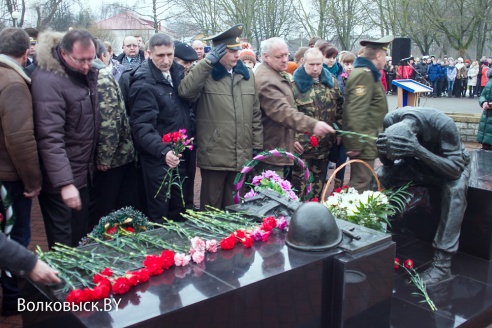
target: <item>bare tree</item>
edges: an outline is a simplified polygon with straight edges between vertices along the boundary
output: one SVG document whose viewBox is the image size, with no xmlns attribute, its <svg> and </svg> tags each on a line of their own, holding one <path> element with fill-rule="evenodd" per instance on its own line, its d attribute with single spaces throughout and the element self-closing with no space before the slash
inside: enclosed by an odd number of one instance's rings
<svg viewBox="0 0 492 328">
<path fill-rule="evenodd" d="M 34 5 L 35 10 L 37 15 L 37 19 L 36 28 L 39 30 L 45 30 L 49 23 L 53 18 L 63 0 L 47 0 L 44 2 L 39 2 Z"/>
<path fill-rule="evenodd" d="M 297 29 L 295 8 L 292 1 L 286 0 L 257 0 L 256 5 L 257 9 L 255 22 L 253 28 L 253 32 L 257 45 L 262 40 L 274 37 L 282 37 L 287 38 L 291 33 Z M 297 37 L 299 33 L 295 33 L 295 37 Z"/>
<path fill-rule="evenodd" d="M 181 0 L 180 2 L 185 11 L 186 15 L 196 26 L 200 27 L 201 32 L 206 36 L 209 36 L 217 33 L 221 31 L 225 25 L 222 22 L 221 13 L 222 15 L 222 9 L 221 4 L 222 0 Z"/>
<path fill-rule="evenodd" d="M 242 34 L 243 37 L 251 41 L 253 40 L 253 27 L 256 22 L 255 19 L 255 15 L 257 7 L 258 0 L 221 0 L 220 5 L 224 13 L 225 18 L 225 22 L 227 26 L 232 26 L 239 23 L 244 23 L 244 30 Z"/>
<path fill-rule="evenodd" d="M 313 0 L 306 5 L 300 2 L 297 9 L 300 21 L 307 33 L 311 36 L 317 35 L 326 40 L 332 41 L 338 44 L 343 50 L 351 50 L 360 37 L 377 26 L 371 20 L 372 16 L 368 14 L 368 10 L 374 7 L 371 1 L 367 0 Z"/>
<path fill-rule="evenodd" d="M 436 30 L 444 34 L 451 47 L 457 51 L 459 56 L 464 56 L 467 50 L 470 46 L 474 38 L 478 28 L 483 20 L 489 18 L 484 16 L 484 8 L 488 8 L 491 4 L 492 0 L 449 0 L 445 1 L 433 0 L 419 0 L 426 18 Z"/>
</svg>

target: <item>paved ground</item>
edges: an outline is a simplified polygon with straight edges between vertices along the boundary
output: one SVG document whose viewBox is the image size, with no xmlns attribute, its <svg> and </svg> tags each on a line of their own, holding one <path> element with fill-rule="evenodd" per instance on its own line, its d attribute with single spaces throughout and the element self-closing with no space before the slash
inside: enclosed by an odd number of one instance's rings
<svg viewBox="0 0 492 328">
<path fill-rule="evenodd" d="M 482 114 L 482 109 L 479 105 L 477 97 L 471 99 L 467 97 L 465 98 L 451 98 L 443 97 L 439 98 L 425 97 L 419 97 L 419 107 L 428 107 L 437 109 L 442 111 L 446 113 L 457 113 L 478 114 Z M 388 106 L 390 111 L 397 109 L 397 95 L 390 95 L 387 97 L 388 101 Z"/>
<path fill-rule="evenodd" d="M 444 112 L 456 112 L 480 114 L 482 109 L 479 107 L 477 98 L 473 99 L 463 98 L 458 99 L 452 98 L 430 98 L 422 97 L 420 105 L 423 107 L 432 107 L 443 111 Z M 29 249 L 35 250 L 37 244 L 44 250 L 48 250 L 45 234 L 44 226 L 37 201 L 35 201 L 33 205 L 31 220 L 32 238 Z M 0 328 L 17 328 L 22 327 L 22 320 L 20 315 L 6 318 L 0 316 Z M 197 172 L 197 178 L 195 182 L 195 204 L 198 205 L 199 203 L 200 183 L 201 179 L 199 172 Z M 388 96 L 388 101 L 390 110 L 394 110 L 396 108 L 397 100 L 397 96 Z M 466 148 L 471 150 L 480 146 L 475 143 L 466 143 Z M 346 181 L 347 183 L 350 170 L 349 167 L 346 172 Z M 0 296 L 0 304 L 1 302 L 1 294 Z"/>
</svg>

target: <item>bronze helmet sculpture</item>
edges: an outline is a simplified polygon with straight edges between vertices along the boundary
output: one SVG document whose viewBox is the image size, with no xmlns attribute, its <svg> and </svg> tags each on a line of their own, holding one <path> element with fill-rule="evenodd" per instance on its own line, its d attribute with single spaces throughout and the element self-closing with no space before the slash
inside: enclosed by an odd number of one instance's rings
<svg viewBox="0 0 492 328">
<path fill-rule="evenodd" d="M 338 245 L 342 239 L 342 234 L 336 223 L 335 219 L 326 206 L 316 202 L 306 202 L 299 207 L 294 213 L 289 224 L 289 230 L 285 241 L 288 246 L 301 250 L 310 251 L 323 251 Z"/>
</svg>

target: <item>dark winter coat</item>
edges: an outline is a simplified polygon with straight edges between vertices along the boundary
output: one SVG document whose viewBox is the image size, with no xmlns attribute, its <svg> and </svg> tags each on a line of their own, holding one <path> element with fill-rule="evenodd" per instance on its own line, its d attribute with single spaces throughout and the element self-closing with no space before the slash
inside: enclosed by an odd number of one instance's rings
<svg viewBox="0 0 492 328">
<path fill-rule="evenodd" d="M 31 272 L 35 266 L 37 260 L 37 256 L 33 253 L 21 245 L 14 241 L 7 238 L 4 234 L 0 232 L 0 268 L 7 269 L 14 274 L 20 277 L 27 277 Z"/>
<path fill-rule="evenodd" d="M 428 69 L 427 74 L 430 82 L 433 82 L 438 80 L 441 74 L 441 66 L 438 64 L 432 64 L 428 66 Z"/>
<path fill-rule="evenodd" d="M 482 144 L 492 145 L 492 108 L 487 110 L 483 110 L 480 120 L 479 126 L 477 134 L 477 141 Z M 484 102 L 492 102 L 492 80 L 489 80 L 482 91 L 479 99 L 479 103 L 482 108 Z"/>
<path fill-rule="evenodd" d="M 162 143 L 162 136 L 165 134 L 178 131 L 180 129 L 192 130 L 191 113 L 191 108 L 190 103 L 186 101 L 179 96 L 177 91 L 184 75 L 184 67 L 174 62 L 169 70 L 173 82 L 173 86 L 165 79 L 161 71 L 148 59 L 138 68 L 130 78 L 129 102 L 132 109 L 130 119 L 130 124 L 134 141 L 135 148 L 142 153 L 155 158 L 164 158 L 165 154 L 172 149 L 170 145 Z"/>
<path fill-rule="evenodd" d="M 98 70 L 93 67 L 86 76 L 71 69 L 64 61 L 60 54 L 59 43 L 64 34 L 56 32 L 47 32 L 42 34 L 38 40 L 37 49 L 38 68 L 32 73 L 32 92 L 35 128 L 36 138 L 42 166 L 43 178 L 43 191 L 59 192 L 61 187 L 71 184 L 78 188 L 89 186 L 88 176 L 94 171 L 94 158 L 98 137 L 100 122 L 97 91 Z"/>
</svg>

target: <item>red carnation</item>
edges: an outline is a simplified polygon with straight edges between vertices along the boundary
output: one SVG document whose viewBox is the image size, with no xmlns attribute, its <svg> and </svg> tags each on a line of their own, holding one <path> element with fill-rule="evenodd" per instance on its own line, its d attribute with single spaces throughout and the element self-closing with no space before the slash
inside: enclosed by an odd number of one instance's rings
<svg viewBox="0 0 492 328">
<path fill-rule="evenodd" d="M 116 226 L 111 226 L 113 227 L 108 227 L 110 228 L 106 229 L 106 234 L 112 235 L 116 233 L 118 229 L 118 227 Z"/>
<path fill-rule="evenodd" d="M 138 275 L 140 283 L 143 283 L 149 280 L 150 278 L 149 272 L 148 269 L 144 268 L 142 268 L 134 273 L 134 274 Z"/>
<path fill-rule="evenodd" d="M 160 275 L 163 271 L 162 266 L 162 260 L 159 256 L 155 255 L 148 255 L 144 261 L 143 262 L 144 265 L 148 270 L 150 276 Z"/>
<path fill-rule="evenodd" d="M 131 286 L 129 280 L 125 277 L 120 277 L 116 279 L 112 287 L 112 290 L 114 294 L 123 294 L 129 291 L 129 290 Z"/>
<path fill-rule="evenodd" d="M 111 268 L 106 268 L 101 271 L 101 275 L 111 277 L 113 276 L 113 273 Z"/>
<path fill-rule="evenodd" d="M 313 197 L 310 201 L 311 202 L 319 202 L 319 199 L 317 197 Z"/>
<path fill-rule="evenodd" d="M 244 230 L 238 230 L 234 233 L 237 238 L 241 240 L 242 239 L 246 238 L 246 234 Z"/>
<path fill-rule="evenodd" d="M 84 294 L 82 290 L 78 289 L 74 290 L 72 290 L 67 296 L 67 297 L 66 301 L 70 303 L 77 304 L 78 304 L 85 301 L 83 298 L 84 298 Z"/>
<path fill-rule="evenodd" d="M 95 300 L 98 300 L 109 297 L 110 292 L 111 288 L 111 285 L 108 279 L 105 278 L 103 283 L 100 284 L 94 288 L 93 293 Z"/>
<path fill-rule="evenodd" d="M 91 302 L 97 300 L 93 291 L 94 290 L 92 290 L 88 288 L 84 288 L 82 292 L 83 292 L 83 296 L 82 298 L 84 299 L 83 302 Z"/>
<path fill-rule="evenodd" d="M 236 238 L 234 234 L 231 234 L 231 235 L 225 238 L 220 241 L 220 245 L 221 249 L 225 250 L 229 250 L 235 248 Z"/>
<path fill-rule="evenodd" d="M 271 231 L 277 226 L 275 218 L 272 216 L 271 216 L 264 219 L 261 226 L 259 227 L 264 231 Z"/>
<path fill-rule="evenodd" d="M 166 270 L 173 266 L 174 264 L 174 252 L 170 250 L 166 250 L 161 253 L 161 258 L 162 268 Z"/>
<path fill-rule="evenodd" d="M 317 136 L 314 135 L 310 137 L 310 143 L 313 148 L 316 148 L 319 144 L 319 142 Z"/>
<path fill-rule="evenodd" d="M 400 266 L 400 260 L 397 258 L 395 258 L 394 261 L 394 269 L 398 269 Z"/>
<path fill-rule="evenodd" d="M 164 143 L 170 143 L 172 141 L 171 136 L 171 134 L 169 133 L 164 135 L 163 134 L 162 141 Z"/>
<path fill-rule="evenodd" d="M 124 230 L 131 233 L 134 233 L 135 231 L 134 227 L 130 226 L 126 227 L 125 226 Z"/>
<path fill-rule="evenodd" d="M 408 259 L 404 261 L 404 264 L 405 268 L 409 269 L 413 269 L 414 267 L 414 263 L 412 259 Z"/>
<path fill-rule="evenodd" d="M 244 247 L 247 248 L 251 248 L 253 244 L 253 238 L 249 237 L 245 238 L 245 239 L 241 241 Z"/>
<path fill-rule="evenodd" d="M 128 278 L 129 283 L 131 286 L 135 286 L 139 284 L 140 282 L 139 277 L 138 275 L 133 273 L 129 273 L 129 275 L 127 275 L 127 280 Z"/>
</svg>

